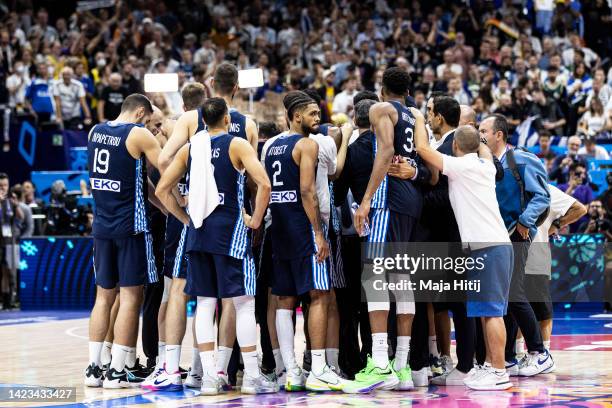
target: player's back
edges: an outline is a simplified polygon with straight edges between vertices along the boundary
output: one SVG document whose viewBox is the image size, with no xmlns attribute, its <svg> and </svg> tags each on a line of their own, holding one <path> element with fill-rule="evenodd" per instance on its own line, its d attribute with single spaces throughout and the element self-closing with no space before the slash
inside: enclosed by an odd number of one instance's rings
<svg viewBox="0 0 612 408">
<path fill-rule="evenodd" d="M 300 189 L 300 169 L 293 159 L 293 151 L 297 143 L 303 138 L 300 134 L 278 136 L 270 145 L 265 153 L 265 167 L 272 184 L 270 207 L 272 218 L 272 242 L 274 258 L 283 259 L 291 259 L 308 256 L 314 253 L 314 234 L 309 220 L 303 208 Z"/>
<path fill-rule="evenodd" d="M 126 144 L 127 138 L 134 127 L 139 125 L 131 123 L 107 122 L 93 126 L 88 141 L 88 163 L 90 180 L 95 207 L 94 212 L 93 235 L 97 238 L 112 238 L 125 237 L 149 230 L 146 173 L 146 161 L 141 157 L 135 160 L 128 151 Z"/>
<path fill-rule="evenodd" d="M 204 221 L 202 226 L 196 230 L 191 223 L 187 244 L 187 251 L 200 251 L 222 255 L 228 255 L 239 259 L 243 258 L 248 249 L 248 230 L 242 218 L 242 209 L 244 205 L 245 181 L 245 173 L 235 169 L 232 163 L 229 151 L 232 140 L 235 136 L 228 134 L 211 136 L 211 163 L 214 169 L 214 175 L 219 195 L 219 204 L 215 209 Z M 188 161 L 191 166 L 191 154 Z"/>
<path fill-rule="evenodd" d="M 409 179 L 403 179 L 396 177 L 387 177 L 388 182 L 387 199 L 387 204 L 390 209 L 396 212 L 412 216 L 417 218 L 420 217 L 422 206 L 422 194 L 419 186 Z M 390 101 L 391 105 L 396 109 L 398 117 L 397 123 L 394 127 L 394 138 L 393 142 L 394 152 L 394 156 L 402 156 L 410 163 L 415 164 L 418 159 L 414 144 L 414 129 L 416 120 L 409 108 L 396 101 Z"/>
<path fill-rule="evenodd" d="M 239 112 L 233 108 L 229 108 L 230 119 L 230 123 L 228 132 L 230 135 L 242 138 L 248 141 L 246 130 L 246 116 Z"/>
</svg>

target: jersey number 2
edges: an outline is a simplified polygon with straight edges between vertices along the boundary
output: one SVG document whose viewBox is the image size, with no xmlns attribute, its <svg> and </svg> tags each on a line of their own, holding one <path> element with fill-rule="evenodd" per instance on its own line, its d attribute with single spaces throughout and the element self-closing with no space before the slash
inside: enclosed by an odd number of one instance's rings
<svg viewBox="0 0 612 408">
<path fill-rule="evenodd" d="M 103 174 L 107 174 L 109 167 L 109 160 L 110 154 L 107 149 L 101 149 L 95 148 L 94 153 L 93 172 Z"/>
<path fill-rule="evenodd" d="M 278 161 L 273 162 L 272 167 L 272 168 L 276 170 L 273 174 L 273 186 L 283 186 L 283 182 L 281 181 L 277 181 L 276 177 L 281 174 L 281 162 L 277 160 Z"/>
</svg>

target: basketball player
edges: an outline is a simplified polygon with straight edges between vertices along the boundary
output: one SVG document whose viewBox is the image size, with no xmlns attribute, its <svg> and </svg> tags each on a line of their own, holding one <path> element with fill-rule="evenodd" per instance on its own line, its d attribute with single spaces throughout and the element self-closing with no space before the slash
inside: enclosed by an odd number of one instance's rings
<svg viewBox="0 0 612 408">
<path fill-rule="evenodd" d="M 156 386 L 155 379 L 163 372 L 166 361 L 166 342 L 181 344 L 186 330 L 186 304 L 189 298 L 184 292 L 186 272 L 185 251 L 185 243 L 187 228 L 183 223 L 170 213 L 167 217 L 164 251 L 164 290 L 158 316 L 158 330 L 159 335 L 158 348 L 158 360 L 155 369 L 142 385 L 144 387 Z M 185 86 L 181 92 L 185 111 L 183 115 L 195 115 L 198 125 L 194 130 L 193 134 L 204 129 L 204 125 L 199 108 L 205 99 L 206 91 L 203 85 L 198 83 L 190 83 Z M 201 367 L 196 343 L 194 346 L 191 368 L 185 384 L 195 388 L 200 388 L 201 374 Z M 186 205 L 185 201 L 188 194 L 188 186 L 186 177 L 182 177 L 178 184 L 178 194 L 183 197 L 182 206 Z M 172 136 L 179 123 L 172 121 Z M 177 365 L 180 359 L 180 351 L 176 360 L 170 362 Z M 163 384 L 158 383 L 159 388 L 163 390 Z M 164 120 L 163 124 L 168 125 L 169 120 Z M 165 141 L 164 147 L 169 142 Z M 164 170 L 163 164 L 160 169 Z M 155 112 L 152 119 L 156 117 Z M 167 319 L 167 315 L 172 317 Z"/>
<path fill-rule="evenodd" d="M 186 323 L 185 310 L 188 297 L 184 294 L 185 280 L 181 279 L 175 285 L 173 281 L 168 303 L 166 325 L 166 355 L 167 371 L 173 372 L 177 369 L 180 358 L 182 340 L 184 336 Z M 176 123 L 172 134 L 160 156 L 160 168 L 163 172 L 179 149 L 188 142 L 189 138 L 204 127 L 200 108 L 183 113 Z M 229 362 L 236 337 L 235 330 L 235 313 L 232 301 L 224 301 L 222 316 L 219 323 L 219 354 L 217 371 L 226 384 L 224 388 L 228 391 L 231 387 L 227 376 Z M 215 96 L 222 97 L 229 107 L 238 88 L 238 72 L 235 66 L 228 63 L 222 63 L 216 68 L 212 83 Z M 233 109 L 229 109 L 231 121 L 228 133 L 247 140 L 256 152 L 258 138 L 256 125 L 253 120 Z M 194 387 L 199 387 L 198 381 L 195 379 L 187 381 L 186 385 L 193 384 Z"/>
<path fill-rule="evenodd" d="M 93 226 L 94 246 L 94 268 L 96 273 L 97 295 L 90 321 L 89 364 L 85 374 L 85 386 L 110 388 L 125 388 L 135 385 L 129 380 L 125 367 L 126 357 L 132 345 L 136 343 L 139 313 L 142 302 L 143 286 L 146 281 L 155 282 L 157 278 L 149 228 L 146 173 L 145 157 L 156 168 L 160 147 L 154 136 L 142 126 L 152 112 L 152 104 L 143 94 L 131 94 L 123 102 L 120 114 L 116 120 L 96 125 L 90 132 L 88 140 L 88 167 L 95 207 L 95 214 Z M 117 285 L 119 289 L 120 304 L 114 332 L 114 341 L 110 366 L 104 379 L 100 365 L 100 354 L 108 327 L 108 317 L 115 298 Z"/>
<path fill-rule="evenodd" d="M 426 132 L 425 126 L 415 126 L 415 118 L 422 115 L 416 108 L 407 108 L 404 104 L 410 82 L 409 76 L 402 68 L 395 67 L 386 69 L 383 75 L 382 102 L 372 105 L 369 113 L 370 121 L 376 137 L 375 150 L 375 158 L 371 175 L 366 191 L 354 218 L 355 229 L 362 236 L 365 224 L 371 216 L 371 233 L 368 238 L 368 243 L 401 242 L 409 242 L 414 240 L 415 227 L 422 210 L 422 193 L 413 180 L 429 180 L 432 174 L 427 167 L 421 164 L 414 148 L 414 132 Z M 397 346 L 395 359 L 393 365 L 389 364 L 387 338 L 387 320 L 390 306 L 389 302 L 367 302 L 372 335 L 372 358 L 368 358 L 367 365 L 361 372 L 356 375 L 356 380 L 383 381 L 382 389 L 409 389 L 415 386 L 427 386 L 427 368 L 421 368 L 411 373 L 408 361 L 412 323 L 415 311 L 415 303 L 396 299 L 397 315 Z M 416 171 L 412 180 L 386 175 L 394 158 L 413 163 Z"/>
<path fill-rule="evenodd" d="M 236 330 L 246 370 L 240 391 L 251 394 L 277 392 L 276 383 L 263 376 L 259 368 L 256 349 L 257 337 L 255 314 L 255 270 L 247 228 L 258 228 L 261 224 L 270 196 L 270 183 L 263 167 L 258 161 L 256 152 L 246 140 L 228 134 L 230 118 L 225 100 L 215 97 L 205 101 L 201 111 L 211 139 L 212 162 L 220 203 L 199 228 L 190 223 L 187 244 L 189 271 L 185 292 L 198 298 L 198 312 L 196 318 L 196 333 L 203 369 L 201 392 L 205 395 L 216 395 L 222 391 L 225 383 L 217 374 L 214 358 L 214 317 L 217 298 L 225 298 L 233 302 L 236 312 Z M 189 144 L 181 148 L 162 178 L 157 190 L 157 194 L 170 211 L 184 222 L 189 222 L 189 218 L 172 195 L 171 190 L 183 173 L 191 167 L 200 165 L 192 161 Z M 245 169 L 257 186 L 256 204 L 252 217 L 246 214 L 244 207 Z M 170 382 L 180 389 L 181 383 L 180 372 L 168 373 Z M 208 135 L 197 135 L 194 137 L 208 137 Z"/>
</svg>

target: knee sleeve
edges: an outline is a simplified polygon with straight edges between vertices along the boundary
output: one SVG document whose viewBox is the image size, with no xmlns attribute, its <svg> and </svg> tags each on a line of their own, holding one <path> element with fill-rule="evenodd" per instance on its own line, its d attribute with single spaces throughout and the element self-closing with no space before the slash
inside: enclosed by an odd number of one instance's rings
<svg viewBox="0 0 612 408">
<path fill-rule="evenodd" d="M 163 291 L 161 303 L 167 303 L 169 298 L 170 288 L 172 283 L 172 279 L 168 277 L 164 276 L 164 289 Z"/>
<path fill-rule="evenodd" d="M 246 347 L 255 346 L 257 343 L 257 334 L 255 314 L 255 300 L 254 296 L 240 296 L 232 298 L 236 313 L 236 336 L 240 347 Z"/>
<path fill-rule="evenodd" d="M 405 302 L 401 301 L 403 302 L 397 302 L 396 305 L 396 310 L 397 314 L 410 314 L 414 315 L 415 313 L 415 303 L 413 302 Z"/>
<path fill-rule="evenodd" d="M 215 339 L 214 328 L 214 315 L 216 307 L 216 299 L 208 297 L 197 297 L 197 310 L 195 326 L 195 334 L 198 344 L 210 343 L 214 343 Z"/>
<path fill-rule="evenodd" d="M 389 311 L 390 309 L 390 303 L 388 302 L 369 302 L 367 303 L 368 307 L 368 312 L 377 311 Z"/>
</svg>

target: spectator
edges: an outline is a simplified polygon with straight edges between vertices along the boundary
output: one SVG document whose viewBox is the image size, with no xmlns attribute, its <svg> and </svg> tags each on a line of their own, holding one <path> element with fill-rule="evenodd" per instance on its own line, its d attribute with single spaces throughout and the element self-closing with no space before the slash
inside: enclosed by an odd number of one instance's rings
<svg viewBox="0 0 612 408">
<path fill-rule="evenodd" d="M 558 188 L 562 191 L 571 196 L 583 204 L 588 205 L 594 198 L 594 193 L 587 181 L 588 179 L 585 166 L 581 163 L 574 163 L 570 166 L 569 173 L 569 179 L 568 183 L 558 185 Z M 578 224 L 576 224 L 570 228 L 570 232 L 576 232 L 578 228 Z"/>
<path fill-rule="evenodd" d="M 129 94 L 127 90 L 122 85 L 122 76 L 118 73 L 113 73 L 110 77 L 109 86 L 104 87 L 102 91 L 99 99 L 97 108 L 98 112 L 98 122 L 105 122 L 109 120 L 114 120 L 119 115 L 123 101 Z"/>
<path fill-rule="evenodd" d="M 332 114 L 339 113 L 349 114 L 352 110 L 353 106 L 353 98 L 357 91 L 357 81 L 355 77 L 350 77 L 344 82 L 343 91 L 336 95 L 334 98 L 332 106 Z"/>
<path fill-rule="evenodd" d="M 612 224 L 606 215 L 606 211 L 603 207 L 602 202 L 598 200 L 594 200 L 588 205 L 588 215 L 582 218 L 588 218 L 581 223 L 577 230 L 577 232 L 588 234 L 596 234 L 600 233 L 605 235 L 607 243 L 608 242 L 612 241 Z"/>
<path fill-rule="evenodd" d="M 48 13 L 46 9 L 42 8 L 37 12 L 36 24 L 29 29 L 28 33 L 28 37 L 35 33 L 41 33 L 46 43 L 52 43 L 59 39 L 59 35 L 56 29 L 48 24 Z"/>
<path fill-rule="evenodd" d="M 265 12 L 259 15 L 259 26 L 253 28 L 251 34 L 251 35 L 254 42 L 257 37 L 261 36 L 265 39 L 267 43 L 273 46 L 276 45 L 276 31 L 272 28 L 268 27 L 269 17 L 270 16 Z"/>
<path fill-rule="evenodd" d="M 21 210 L 24 216 L 22 220 L 19 220 L 18 225 L 18 234 L 19 238 L 24 238 L 31 237 L 34 232 L 34 224 L 32 214 L 32 210 L 29 205 L 24 202 L 24 198 L 23 187 L 19 184 L 15 184 L 10 190 L 12 195 L 14 195 L 17 200 L 17 203 Z"/>
<path fill-rule="evenodd" d="M 456 100 L 460 104 L 466 105 L 470 103 L 470 99 L 467 93 L 463 88 L 461 78 L 457 76 L 448 81 L 448 85 L 447 86 L 448 90 L 448 94 Z"/>
<path fill-rule="evenodd" d="M 436 67 L 436 74 L 438 79 L 442 79 L 446 70 L 450 71 L 453 76 L 462 76 L 464 71 L 463 67 L 459 64 L 455 62 L 456 60 L 455 55 L 451 49 L 446 49 L 443 54 L 443 60 L 444 62 Z"/>
<path fill-rule="evenodd" d="M 37 65 L 37 75 L 26 90 L 26 105 L 28 109 L 35 117 L 38 123 L 48 122 L 54 119 L 54 107 L 51 94 L 51 88 L 52 84 L 49 78 L 49 71 L 46 63 L 41 63 Z"/>
<path fill-rule="evenodd" d="M 134 68 L 131 62 L 123 62 L 121 72 L 122 78 L 122 82 L 125 86 L 129 94 L 136 93 L 143 93 L 143 87 L 140 80 L 134 76 Z"/>
<path fill-rule="evenodd" d="M 215 48 L 207 33 L 203 33 L 200 37 L 201 47 L 197 50 L 193 56 L 193 60 L 194 64 L 199 65 L 203 64 L 207 65 L 214 61 L 215 57 Z"/>
<path fill-rule="evenodd" d="M 516 107 L 512 102 L 511 96 L 503 94 L 500 99 L 500 105 L 494 112 L 494 113 L 503 115 L 507 119 L 508 127 L 508 131 L 510 134 L 514 133 L 515 128 L 521 123 L 519 113 Z"/>
<path fill-rule="evenodd" d="M 586 69 L 586 65 L 583 63 L 579 63 L 575 68 L 573 73 L 567 83 L 567 92 L 570 106 L 568 120 L 568 134 L 574 134 L 576 130 L 579 115 L 586 110 L 585 105 L 586 99 L 592 88 L 592 80 Z"/>
<path fill-rule="evenodd" d="M 565 84 L 563 80 L 559 75 L 559 70 L 557 67 L 550 65 L 547 70 L 547 75 L 543 82 L 543 89 L 548 98 L 553 100 L 558 103 L 562 102 L 566 95 L 566 91 Z"/>
<path fill-rule="evenodd" d="M 566 120 L 560 106 L 552 99 L 548 99 L 545 94 L 541 89 L 535 89 L 532 93 L 534 102 L 530 114 L 532 116 L 538 116 L 537 129 L 539 133 L 543 129 L 544 129 L 556 136 L 564 135 L 563 127 L 565 126 Z"/>
<path fill-rule="evenodd" d="M 5 84 L 9 94 L 9 107 L 14 108 L 19 106 L 22 110 L 25 104 L 26 90 L 30 82 L 29 74 L 22 61 L 17 61 L 14 66 L 14 73 L 8 77 Z"/>
<path fill-rule="evenodd" d="M 538 145 L 531 149 L 534 154 L 543 161 L 548 172 L 551 168 L 556 157 L 556 153 L 550 148 L 551 144 L 551 136 L 549 132 L 545 130 L 541 130 L 543 131 L 539 131 Z"/>
<path fill-rule="evenodd" d="M 68 67 L 64 67 L 61 72 L 61 80 L 57 81 L 53 88 L 53 93 L 56 105 L 57 120 L 66 129 L 82 129 L 83 123 L 87 126 L 91 124 L 91 113 L 85 99 L 85 91 L 83 85 L 77 80 L 73 78 L 74 74 L 72 68 Z M 85 117 L 82 123 L 81 120 L 81 108 Z"/>
<path fill-rule="evenodd" d="M 606 149 L 602 146 L 598 146 L 594 137 L 585 137 L 585 145 L 578 150 L 578 154 L 583 157 L 590 159 L 603 160 L 609 160 L 610 158 L 608 153 Z"/>
<path fill-rule="evenodd" d="M 593 87 L 586 100 L 586 106 L 590 106 L 590 102 L 597 97 L 601 102 L 603 106 L 606 106 L 612 96 L 612 89 L 606 82 L 606 78 L 604 70 L 602 68 L 598 68 L 595 72 L 593 80 Z"/>
<path fill-rule="evenodd" d="M 270 70 L 269 75 L 268 81 L 265 83 L 263 87 L 257 89 L 257 91 L 254 97 L 255 102 L 265 98 L 266 92 L 280 93 L 284 92 L 284 88 L 278 81 L 279 79 L 278 70 L 274 68 Z"/>
<path fill-rule="evenodd" d="M 577 162 L 584 163 L 582 159 L 580 158 L 578 153 L 581 146 L 581 139 L 577 136 L 568 137 L 567 148 L 567 152 L 565 155 L 561 155 L 556 158 L 553 163 L 551 172 L 549 174 L 549 179 L 560 184 L 566 183 L 568 180 L 570 166 Z"/>
<path fill-rule="evenodd" d="M 606 180 L 608 187 L 597 199 L 602 202 L 603 207 L 606 212 L 608 216 L 612 213 L 612 172 L 608 172 L 607 177 L 606 175 Z"/>
<path fill-rule="evenodd" d="M 84 64 L 81 62 L 75 63 L 74 70 L 75 78 L 80 81 L 84 88 L 87 102 L 89 107 L 91 107 L 91 103 L 93 99 L 95 91 L 95 87 L 92 78 L 88 75 L 86 73 Z"/>
<path fill-rule="evenodd" d="M 601 132 L 604 129 L 606 120 L 603 105 L 599 98 L 596 97 L 591 100 L 587 111 L 582 116 L 578 124 L 578 131 L 585 133 L 590 136 L 594 136 Z"/>
<path fill-rule="evenodd" d="M 0 276 L 0 286 L 2 297 L 2 303 L 4 311 L 15 306 L 17 258 L 19 251 L 16 245 L 20 223 L 24 220 L 24 215 L 18 203 L 17 197 L 9 192 L 9 179 L 7 173 L 0 173 Z"/>
</svg>

